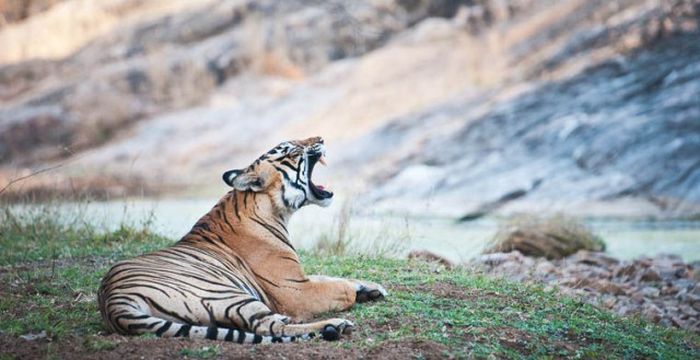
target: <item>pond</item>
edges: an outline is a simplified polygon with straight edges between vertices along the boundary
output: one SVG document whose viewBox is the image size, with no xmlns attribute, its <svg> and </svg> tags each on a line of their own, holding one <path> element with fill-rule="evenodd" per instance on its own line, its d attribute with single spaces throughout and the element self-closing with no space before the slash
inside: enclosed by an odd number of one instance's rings
<svg viewBox="0 0 700 360">
<path fill-rule="evenodd" d="M 427 217 L 406 217 L 383 214 L 369 214 L 351 211 L 349 216 L 341 216 L 341 202 L 337 201 L 328 209 L 312 206 L 304 208 L 294 215 L 289 225 L 292 242 L 297 248 L 312 248 L 320 238 L 338 239 L 338 228 L 344 226 L 345 238 L 351 239 L 351 250 L 374 253 L 381 252 L 396 256 L 405 256 L 408 251 L 415 249 L 426 249 L 458 262 L 476 256 L 496 232 L 500 221 L 490 218 L 459 224 L 452 219 Z M 678 254 L 688 261 L 700 260 L 700 221 L 641 221 L 610 219 L 585 220 L 586 225 L 603 238 L 607 245 L 607 252 L 616 257 L 627 258 L 664 253 Z M 80 204 L 64 203 L 58 206 L 69 208 L 80 207 L 86 222 L 112 229 L 123 223 L 138 225 L 150 220 L 149 227 L 155 232 L 177 239 L 188 232 L 192 225 L 216 203 L 217 199 L 211 198 L 191 199 L 145 199 L 123 200 Z"/>
</svg>

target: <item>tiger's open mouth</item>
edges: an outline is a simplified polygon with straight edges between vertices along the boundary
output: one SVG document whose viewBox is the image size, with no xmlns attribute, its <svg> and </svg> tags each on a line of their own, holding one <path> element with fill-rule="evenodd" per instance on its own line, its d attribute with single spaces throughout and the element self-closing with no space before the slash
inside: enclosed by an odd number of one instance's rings
<svg viewBox="0 0 700 360">
<path fill-rule="evenodd" d="M 313 195 L 316 199 L 321 200 L 329 199 L 333 197 L 333 192 L 327 190 L 323 185 L 319 184 L 314 184 L 312 178 L 313 170 L 316 164 L 320 163 L 326 167 L 325 153 L 324 155 L 322 152 L 310 153 L 308 157 L 309 164 L 308 173 L 309 183 L 309 187 Z"/>
</svg>

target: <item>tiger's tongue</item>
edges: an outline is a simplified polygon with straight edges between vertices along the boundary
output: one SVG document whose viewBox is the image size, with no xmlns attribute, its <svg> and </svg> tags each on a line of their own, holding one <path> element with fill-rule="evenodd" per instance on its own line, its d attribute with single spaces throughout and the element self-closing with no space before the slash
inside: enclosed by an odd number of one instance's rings
<svg viewBox="0 0 700 360">
<path fill-rule="evenodd" d="M 325 190 L 325 187 L 323 185 L 315 184 L 314 184 L 317 189 L 321 190 Z"/>
</svg>

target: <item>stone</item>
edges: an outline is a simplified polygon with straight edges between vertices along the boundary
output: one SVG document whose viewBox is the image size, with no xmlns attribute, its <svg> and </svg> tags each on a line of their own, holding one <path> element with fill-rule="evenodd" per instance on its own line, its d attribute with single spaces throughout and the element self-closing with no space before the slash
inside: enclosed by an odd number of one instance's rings
<svg viewBox="0 0 700 360">
<path fill-rule="evenodd" d="M 623 316 L 627 314 L 630 310 L 630 308 L 626 306 L 621 306 L 616 309 L 617 316 L 618 315 Z"/>
<path fill-rule="evenodd" d="M 604 294 L 621 295 L 625 294 L 624 289 L 619 285 L 609 281 L 605 280 L 598 280 L 591 283 L 591 287 L 595 289 L 599 292 Z"/>
<path fill-rule="evenodd" d="M 33 341 L 47 338 L 47 334 L 45 330 L 40 331 L 42 332 L 36 333 L 29 333 L 22 335 L 20 335 L 20 338 L 29 341 Z"/>
<path fill-rule="evenodd" d="M 619 260 L 616 259 L 601 252 L 595 252 L 584 250 L 580 250 L 572 256 L 567 259 L 584 264 L 607 268 L 611 266 L 619 264 Z"/>
<path fill-rule="evenodd" d="M 685 278 L 678 278 L 684 269 L 691 269 L 674 257 L 663 256 L 646 258 L 622 263 L 608 260 L 599 261 L 595 259 L 605 258 L 596 253 L 581 252 L 563 259 L 552 260 L 538 259 L 530 262 L 519 258 L 523 255 L 496 255 L 497 259 L 512 259 L 516 261 L 507 261 L 491 270 L 492 274 L 508 274 L 509 278 L 523 281 L 544 283 L 546 288 L 558 288 L 562 295 L 578 297 L 584 301 L 621 315 L 639 314 L 649 321 L 666 326 L 680 327 L 691 330 L 699 326 L 698 319 L 700 312 L 700 285 L 689 276 Z M 658 280 L 667 276 L 671 278 Z"/>
<path fill-rule="evenodd" d="M 655 282 L 663 280 L 658 270 L 653 268 L 649 268 L 643 271 L 642 271 L 639 277 L 639 281 L 648 282 Z"/>
<path fill-rule="evenodd" d="M 679 268 L 674 271 L 674 276 L 677 278 L 688 278 L 690 273 L 689 272 L 687 268 L 683 267 L 681 268 Z"/>
<path fill-rule="evenodd" d="M 672 286 L 666 286 L 662 287 L 661 291 L 661 295 L 666 296 L 672 296 L 678 293 L 678 288 L 675 287 L 671 285 Z"/>
<path fill-rule="evenodd" d="M 630 297 L 631 300 L 637 303 L 643 303 L 644 301 L 644 296 L 642 293 L 638 292 L 634 292 Z"/>
<path fill-rule="evenodd" d="M 696 295 L 700 295 L 700 283 L 696 283 L 692 290 L 689 292 Z"/>
<path fill-rule="evenodd" d="M 677 316 L 671 316 L 670 319 L 671 319 L 671 323 L 680 328 L 684 328 L 686 323 Z"/>
<path fill-rule="evenodd" d="M 659 296 L 660 292 L 658 288 L 650 287 L 645 287 L 640 290 L 640 294 L 648 298 L 655 298 Z"/>
<path fill-rule="evenodd" d="M 540 262 L 535 265 L 535 267 L 534 271 L 536 275 L 545 278 L 558 274 L 557 268 L 550 262 L 545 260 Z"/>
<path fill-rule="evenodd" d="M 636 264 L 643 268 L 648 268 L 652 266 L 653 264 L 653 259 L 652 259 L 648 257 L 643 257 L 636 260 Z"/>
<path fill-rule="evenodd" d="M 632 263 L 633 264 L 628 264 L 620 266 L 616 268 L 615 269 L 613 275 L 615 277 L 625 277 L 623 276 L 629 277 L 633 276 L 637 271 L 638 270 L 636 265 Z"/>
<path fill-rule="evenodd" d="M 609 309 L 610 309 L 614 308 L 617 303 L 617 299 L 614 297 L 609 297 L 605 299 L 604 299 L 602 303 L 603 306 Z"/>
<path fill-rule="evenodd" d="M 442 265 L 447 269 L 451 269 L 455 266 L 450 260 L 444 257 L 429 251 L 425 250 L 412 250 L 408 255 L 408 259 L 418 260 L 431 263 L 436 263 Z"/>
<path fill-rule="evenodd" d="M 690 306 L 683 304 L 678 306 L 680 307 L 679 308 L 682 313 L 690 317 L 692 317 L 694 318 L 698 316 L 699 312 Z"/>
<path fill-rule="evenodd" d="M 700 282 L 700 267 L 694 267 L 690 272 L 688 276 L 688 278 L 696 282 Z"/>
<path fill-rule="evenodd" d="M 691 303 L 699 303 L 700 301 L 700 295 L 697 295 L 689 293 L 685 295 L 685 299 L 684 300 Z"/>
<path fill-rule="evenodd" d="M 474 262 L 481 263 L 493 267 L 500 265 L 506 262 L 522 262 L 524 257 L 520 252 L 516 251 L 505 253 L 497 253 L 483 254 L 478 256 L 473 259 Z"/>
<path fill-rule="evenodd" d="M 690 290 L 694 289 L 694 288 L 697 283 L 689 279 L 678 279 L 674 281 L 673 280 L 673 285 L 680 289 L 680 291 L 684 291 L 687 292 Z"/>
<path fill-rule="evenodd" d="M 651 303 L 647 304 L 645 304 L 642 309 L 641 314 L 643 317 L 652 322 L 657 323 L 661 320 L 663 314 L 661 310 L 659 307 Z"/>
</svg>

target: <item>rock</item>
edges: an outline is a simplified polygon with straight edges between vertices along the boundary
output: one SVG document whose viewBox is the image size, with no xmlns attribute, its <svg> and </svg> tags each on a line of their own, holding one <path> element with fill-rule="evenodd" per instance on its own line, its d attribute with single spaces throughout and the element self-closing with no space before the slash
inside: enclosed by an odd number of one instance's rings
<svg viewBox="0 0 700 360">
<path fill-rule="evenodd" d="M 630 297 L 631 300 L 639 304 L 643 303 L 644 301 L 644 295 L 640 292 L 633 292 Z"/>
<path fill-rule="evenodd" d="M 585 250 L 581 250 L 567 259 L 573 261 L 589 265 L 608 268 L 615 265 L 619 264 L 619 260 L 609 256 L 602 252 L 593 252 Z"/>
<path fill-rule="evenodd" d="M 408 259 L 418 260 L 428 262 L 437 263 L 441 265 L 445 266 L 445 268 L 450 269 L 454 267 L 454 265 L 451 261 L 446 258 L 429 251 L 425 250 L 412 250 L 408 255 Z"/>
<path fill-rule="evenodd" d="M 690 306 L 682 304 L 683 305 L 679 305 L 679 308 L 681 312 L 689 317 L 691 317 L 696 318 L 700 313 L 696 310 L 694 309 Z"/>
<path fill-rule="evenodd" d="M 36 333 L 28 333 L 20 336 L 20 338 L 29 341 L 33 341 L 41 339 L 47 338 L 47 334 L 45 330 L 40 331 L 42 332 Z"/>
<path fill-rule="evenodd" d="M 694 267 L 690 272 L 688 278 L 696 282 L 700 282 L 700 267 Z"/>
<path fill-rule="evenodd" d="M 691 303 L 691 304 L 700 303 L 700 295 L 697 295 L 688 293 L 681 297 L 683 301 L 685 301 Z"/>
<path fill-rule="evenodd" d="M 650 287 L 645 287 L 640 290 L 640 294 L 645 297 L 650 298 L 657 298 L 660 294 L 660 292 L 658 288 Z"/>
<path fill-rule="evenodd" d="M 673 272 L 673 276 L 676 278 L 688 278 L 690 273 L 689 272 L 687 268 L 683 267 L 684 268 L 679 268 L 674 271 Z"/>
<path fill-rule="evenodd" d="M 0 2 L 0 28 L 4 25 L 18 22 L 27 19 L 34 15 L 45 11 L 55 5 L 66 0 L 24 0 L 22 1 L 6 1 Z"/>
<path fill-rule="evenodd" d="M 678 293 L 678 288 L 675 288 L 677 287 L 670 285 L 672 286 L 664 286 L 661 290 L 661 295 L 666 296 L 670 296 L 674 295 Z"/>
<path fill-rule="evenodd" d="M 697 283 L 689 279 L 678 279 L 674 281 L 673 282 L 673 286 L 679 288 L 681 292 L 686 293 L 691 291 L 695 288 Z"/>
<path fill-rule="evenodd" d="M 680 311 L 678 305 L 677 307 L 678 303 L 677 302 L 673 302 L 674 305 L 668 305 L 665 307 L 664 308 L 666 312 L 672 314 L 677 313 Z"/>
<path fill-rule="evenodd" d="M 688 278 L 690 275 L 691 268 L 687 266 L 681 265 L 676 265 L 670 268 L 661 269 L 665 272 L 667 271 L 672 273 L 672 278 L 671 276 L 669 280 L 685 278 Z M 666 277 L 663 278 L 666 279 Z"/>
<path fill-rule="evenodd" d="M 693 331 L 700 325 L 697 321 L 700 313 L 700 285 L 689 278 L 677 278 L 674 274 L 671 279 L 659 280 L 668 269 L 692 269 L 674 257 L 664 256 L 643 258 L 622 263 L 606 256 L 595 253 L 580 252 L 571 256 L 558 260 L 546 260 L 542 258 L 531 261 L 520 253 L 510 254 L 492 254 L 484 257 L 481 261 L 498 260 L 499 266 L 493 267 L 489 273 L 504 275 L 514 280 L 543 282 L 546 288 L 558 288 L 562 294 L 581 298 L 590 303 L 623 315 L 639 313 L 648 320 L 666 326 L 682 327 Z"/>
<path fill-rule="evenodd" d="M 634 275 L 638 270 L 636 265 L 633 263 L 629 264 L 623 265 L 615 268 L 613 275 L 615 277 L 630 277 Z"/>
<path fill-rule="evenodd" d="M 524 256 L 520 252 L 516 251 L 505 253 L 497 253 L 483 254 L 478 256 L 473 259 L 473 262 L 483 264 L 488 266 L 495 267 L 500 265 L 506 262 L 513 262 L 522 263 Z"/>
<path fill-rule="evenodd" d="M 67 156 L 66 147 L 73 151 L 99 146 L 136 122 L 152 120 L 153 115 L 194 107 L 211 99 L 223 83 L 250 70 L 281 78 L 300 79 L 319 70 L 335 60 L 358 57 L 387 43 L 395 35 L 436 14 L 454 14 L 449 11 L 429 11 L 427 5 L 409 9 L 398 4 L 384 5 L 369 1 L 339 1 L 327 6 L 318 6 L 301 1 L 253 1 L 221 0 L 211 4 L 181 4 L 169 10 L 170 6 L 149 6 L 147 1 L 127 1 L 118 6 L 102 2 L 92 2 L 89 7 L 76 0 L 41 14 L 10 29 L 2 27 L 4 13 L 0 13 L 0 41 L 4 50 L 0 53 L 0 135 L 10 131 L 23 137 L 0 137 L 0 162 L 29 161 L 33 164 Z M 57 121 L 50 128 L 33 128 L 22 121 L 26 112 L 34 111 L 39 119 L 54 115 L 52 109 L 58 109 L 67 121 Z M 2 149 L 9 138 L 12 149 Z M 63 31 L 41 31 L 45 28 L 57 28 Z M 115 19 L 120 19 L 121 26 L 113 27 Z M 0 0 L 0 12 L 6 2 Z M 9 1 L 14 4 L 28 1 Z"/>
<path fill-rule="evenodd" d="M 652 322 L 657 323 L 661 320 L 663 313 L 659 307 L 651 303 L 647 303 L 649 304 L 645 304 L 642 308 L 641 315 L 648 320 Z"/>
<path fill-rule="evenodd" d="M 541 276 L 546 276 L 551 274 L 555 274 L 557 271 L 556 267 L 550 262 L 545 260 L 538 263 L 535 267 L 535 273 L 536 273 Z"/>
<path fill-rule="evenodd" d="M 506 276 L 514 280 L 521 281 L 527 279 L 528 275 L 527 268 L 521 264 L 516 262 L 505 262 L 496 267 L 495 272 L 502 275 Z"/>
<path fill-rule="evenodd" d="M 666 317 L 662 318 L 659 324 L 667 327 L 671 327 L 674 326 L 674 325 L 669 318 L 664 318 Z"/>
<path fill-rule="evenodd" d="M 626 315 L 630 312 L 630 308 L 626 306 L 621 306 L 617 308 L 615 312 L 619 315 L 622 316 Z"/>
<path fill-rule="evenodd" d="M 691 293 L 695 295 L 700 295 L 700 282 L 697 282 L 693 288 L 690 292 Z"/>
<path fill-rule="evenodd" d="M 639 277 L 639 281 L 648 282 L 654 282 L 661 281 L 662 279 L 661 275 L 659 273 L 656 269 L 650 268 L 646 268 L 648 269 L 643 270 L 640 275 Z"/>
<path fill-rule="evenodd" d="M 635 263 L 641 267 L 644 268 L 650 268 L 654 263 L 652 258 L 646 257 L 641 257 L 637 259 L 636 259 Z"/>
<path fill-rule="evenodd" d="M 671 323 L 680 328 L 685 328 L 686 326 L 685 322 L 682 320 L 677 316 L 671 316 Z"/>
<path fill-rule="evenodd" d="M 697 115 L 700 103 L 683 94 L 700 92 L 700 43 L 685 46 L 699 35 L 695 32 L 647 48 L 637 56 L 629 56 L 589 69 L 574 80 L 532 90 L 485 110 L 475 111 L 473 106 L 482 99 L 470 103 L 466 98 L 451 102 L 439 110 L 423 111 L 390 123 L 365 139 L 391 138 L 393 142 L 370 151 L 379 154 L 392 153 L 397 174 L 403 167 L 424 163 L 436 164 L 442 170 L 414 200 L 416 204 L 432 199 L 446 208 L 454 208 L 455 216 L 461 215 L 460 206 L 465 212 L 482 204 L 489 204 L 516 189 L 526 189 L 538 179 L 545 179 L 537 189 L 509 202 L 505 209 L 530 209 L 538 204 L 541 211 L 572 210 L 571 202 L 581 199 L 637 199 L 640 206 L 628 205 L 622 212 L 630 214 L 632 208 L 647 212 L 686 212 L 674 204 L 662 211 L 663 206 L 647 204 L 642 197 L 673 192 L 669 197 L 696 210 L 700 201 L 700 176 L 686 183 L 678 176 L 671 176 L 654 163 L 669 163 L 681 173 L 693 173 L 698 151 L 697 134 Z M 684 76 L 674 76 L 674 86 L 649 88 L 651 68 L 662 84 L 667 74 L 684 72 Z M 372 189 L 372 197 L 388 199 L 384 203 L 390 206 L 390 187 L 377 186 Z M 613 132 L 602 118 L 615 119 L 625 126 L 626 132 Z M 637 112 L 634 122 L 626 118 L 633 107 L 648 109 L 648 113 Z M 435 182 L 446 185 L 437 193 L 427 190 Z M 691 130 L 683 134 L 669 132 L 678 125 Z M 679 113 L 673 99 L 682 99 L 685 109 Z M 441 131 L 434 128 L 441 127 L 444 135 L 437 139 L 425 134 Z M 425 145 L 419 149 L 410 146 L 422 140 Z M 398 153 L 405 148 L 414 149 L 409 153 Z M 578 107 L 585 103 L 585 111 Z"/>
<path fill-rule="evenodd" d="M 617 298 L 611 296 L 604 299 L 602 303 L 604 307 L 610 309 L 614 308 L 617 303 Z"/>
<path fill-rule="evenodd" d="M 621 295 L 625 294 L 624 289 L 619 285 L 609 281 L 605 280 L 594 280 L 590 285 L 590 287 L 603 294 Z"/>
</svg>

